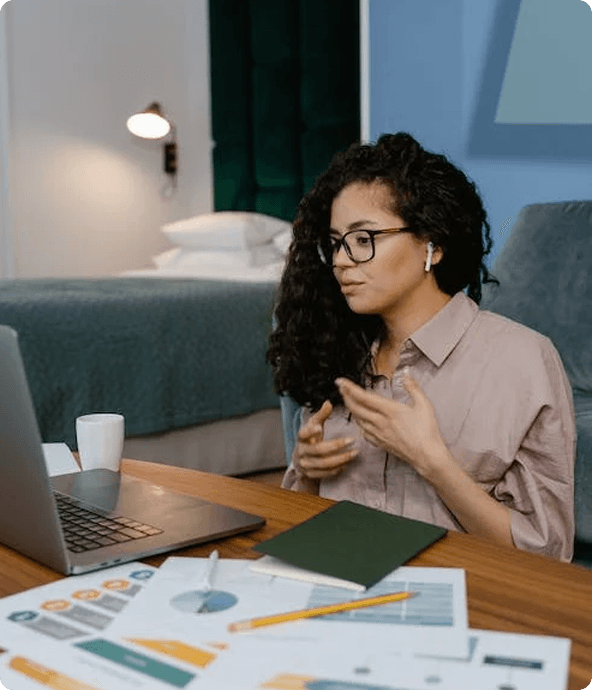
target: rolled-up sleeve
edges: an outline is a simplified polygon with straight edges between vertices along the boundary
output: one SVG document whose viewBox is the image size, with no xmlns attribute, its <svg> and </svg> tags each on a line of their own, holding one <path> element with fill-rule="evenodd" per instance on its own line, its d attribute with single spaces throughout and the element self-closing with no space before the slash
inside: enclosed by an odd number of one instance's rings
<svg viewBox="0 0 592 690">
<path fill-rule="evenodd" d="M 574 525 L 574 467 L 576 447 L 576 431 L 571 388 L 558 353 L 549 339 L 541 338 L 541 349 L 530 363 L 535 369 L 535 389 L 530 392 L 534 419 L 527 430 L 511 463 L 493 490 L 492 495 L 510 509 L 512 538 L 518 548 L 540 553 L 568 562 L 573 557 Z"/>
<path fill-rule="evenodd" d="M 317 480 L 308 478 L 298 471 L 298 469 L 291 463 L 284 475 L 281 486 L 282 488 L 286 488 L 294 491 L 318 495 L 320 482 Z"/>
</svg>

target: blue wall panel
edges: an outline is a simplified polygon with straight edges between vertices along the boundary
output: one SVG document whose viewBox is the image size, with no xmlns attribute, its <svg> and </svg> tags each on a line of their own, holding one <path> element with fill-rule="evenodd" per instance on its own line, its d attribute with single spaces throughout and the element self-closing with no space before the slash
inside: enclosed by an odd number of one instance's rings
<svg viewBox="0 0 592 690">
<path fill-rule="evenodd" d="M 490 267 L 507 237 L 512 221 L 524 205 L 537 202 L 583 199 L 592 199 L 592 125 L 558 125 L 498 124 L 495 119 L 520 6 L 513 0 L 370 0 L 370 135 L 374 141 L 382 132 L 408 131 L 430 150 L 445 153 L 476 182 L 483 196 L 490 218 L 494 247 L 487 261 Z M 556 0 L 563 3 L 577 0 Z"/>
</svg>

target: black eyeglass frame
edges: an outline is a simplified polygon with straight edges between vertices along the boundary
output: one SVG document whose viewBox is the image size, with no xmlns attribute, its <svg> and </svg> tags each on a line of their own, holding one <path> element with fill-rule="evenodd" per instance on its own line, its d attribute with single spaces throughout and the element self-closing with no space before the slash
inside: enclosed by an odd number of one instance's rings
<svg viewBox="0 0 592 690">
<path fill-rule="evenodd" d="M 338 239 L 330 236 L 328 241 L 331 246 L 332 259 L 330 263 L 326 261 L 327 257 L 324 252 L 321 241 L 319 240 L 317 247 L 321 261 L 327 266 L 334 267 L 334 263 L 335 257 L 343 245 L 348 258 L 352 261 L 357 264 L 365 263 L 370 261 L 374 258 L 376 249 L 374 238 L 378 235 L 385 234 L 394 234 L 398 232 L 413 232 L 415 229 L 409 226 L 404 227 L 386 228 L 385 229 L 373 230 L 362 228 L 355 229 L 347 232 Z M 360 261 L 356 260 L 353 256 L 349 245 L 346 240 L 349 234 L 363 232 L 370 236 L 371 250 L 371 256 L 367 259 Z"/>
</svg>

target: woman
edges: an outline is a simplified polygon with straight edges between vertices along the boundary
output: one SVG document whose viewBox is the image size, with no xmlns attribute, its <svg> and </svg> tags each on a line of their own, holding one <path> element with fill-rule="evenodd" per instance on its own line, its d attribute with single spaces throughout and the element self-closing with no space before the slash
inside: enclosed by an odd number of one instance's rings
<svg viewBox="0 0 592 690">
<path fill-rule="evenodd" d="M 276 306 L 277 328 L 271 337 L 268 358 L 273 367 L 276 390 L 304 405 L 301 430 L 282 486 L 339 500 L 349 500 L 565 560 L 572 558 L 574 530 L 573 493 L 575 426 L 571 389 L 556 348 L 547 337 L 497 314 L 479 310 L 482 282 L 493 282 L 482 259 L 491 250 L 490 225 L 475 185 L 443 156 L 427 152 L 408 133 L 382 136 L 375 145 L 355 144 L 335 157 L 302 201 L 294 224 L 294 235 Z"/>
</svg>

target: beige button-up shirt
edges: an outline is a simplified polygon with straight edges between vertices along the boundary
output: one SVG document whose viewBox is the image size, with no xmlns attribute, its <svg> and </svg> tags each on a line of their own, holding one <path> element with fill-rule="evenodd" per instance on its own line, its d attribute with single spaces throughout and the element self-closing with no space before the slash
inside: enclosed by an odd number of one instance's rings
<svg viewBox="0 0 592 690">
<path fill-rule="evenodd" d="M 441 435 L 452 455 L 475 482 L 511 511 L 511 532 L 516 547 L 566 560 L 572 559 L 574 532 L 573 478 L 576 442 L 575 420 L 571 388 L 558 353 L 550 339 L 529 328 L 492 312 L 484 311 L 461 290 L 437 314 L 404 342 L 392 380 L 382 375 L 373 390 L 407 404 L 410 398 L 400 382 L 406 365 L 434 406 Z M 336 407 L 325 424 L 324 440 L 352 436 L 359 454 L 337 477 L 313 481 L 301 475 L 291 462 L 281 486 L 338 500 L 348 500 L 455 530 L 464 531 L 432 486 L 403 460 L 366 442 L 344 406 Z M 302 414 L 303 425 L 312 414 L 305 408 Z"/>
</svg>

